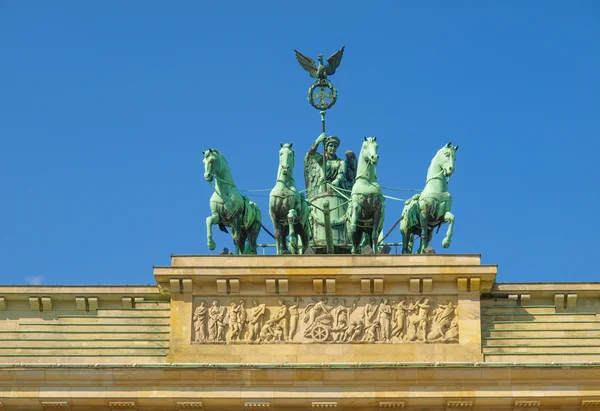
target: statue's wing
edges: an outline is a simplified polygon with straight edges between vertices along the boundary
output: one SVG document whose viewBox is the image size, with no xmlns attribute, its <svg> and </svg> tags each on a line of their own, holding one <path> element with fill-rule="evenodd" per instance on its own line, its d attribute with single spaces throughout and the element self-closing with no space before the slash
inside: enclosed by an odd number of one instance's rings
<svg viewBox="0 0 600 411">
<path fill-rule="evenodd" d="M 317 74 L 317 69 L 315 65 L 315 61 L 309 57 L 306 56 L 296 50 L 294 50 L 295 55 L 301 67 L 307 71 L 311 77 L 316 78 Z"/>
<path fill-rule="evenodd" d="M 356 156 L 352 150 L 348 150 L 346 153 L 346 179 L 351 186 L 355 182 L 357 170 L 357 160 Z"/>
<path fill-rule="evenodd" d="M 328 66 L 327 64 L 326 69 L 327 75 L 333 75 L 336 71 L 337 67 L 340 65 L 342 58 L 345 46 L 342 47 L 342 48 L 327 58 Z"/>
</svg>

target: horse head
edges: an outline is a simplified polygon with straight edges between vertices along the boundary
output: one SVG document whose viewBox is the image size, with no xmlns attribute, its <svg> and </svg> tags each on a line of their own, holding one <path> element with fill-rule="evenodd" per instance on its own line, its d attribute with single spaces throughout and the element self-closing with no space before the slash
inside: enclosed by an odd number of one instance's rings
<svg viewBox="0 0 600 411">
<path fill-rule="evenodd" d="M 219 172 L 220 163 L 218 160 L 220 156 L 218 151 L 210 148 L 206 151 L 202 151 L 204 157 L 203 161 L 204 165 L 204 177 L 207 182 L 212 183 L 213 179 Z"/>
<path fill-rule="evenodd" d="M 376 142 L 376 137 L 365 137 L 361 148 L 360 157 L 361 158 L 368 163 L 375 165 L 377 164 L 379 158 L 378 151 L 378 145 Z"/>
<path fill-rule="evenodd" d="M 434 158 L 435 162 L 439 166 L 445 177 L 450 177 L 455 170 L 454 164 L 456 159 L 456 152 L 460 146 L 453 146 L 450 142 L 440 149 Z"/>
<path fill-rule="evenodd" d="M 279 160 L 279 171 L 283 179 L 287 180 L 293 173 L 295 162 L 295 154 L 292 148 L 292 143 L 280 143 Z"/>
</svg>

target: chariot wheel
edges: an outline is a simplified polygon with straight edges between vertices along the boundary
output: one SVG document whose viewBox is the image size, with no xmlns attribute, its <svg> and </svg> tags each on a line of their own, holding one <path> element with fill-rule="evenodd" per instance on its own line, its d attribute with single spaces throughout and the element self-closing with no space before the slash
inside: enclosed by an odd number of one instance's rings
<svg viewBox="0 0 600 411">
<path fill-rule="evenodd" d="M 328 328 L 323 326 L 324 325 L 316 325 L 311 332 L 312 338 L 315 342 L 323 342 L 327 340 L 329 336 L 329 330 Z"/>
</svg>

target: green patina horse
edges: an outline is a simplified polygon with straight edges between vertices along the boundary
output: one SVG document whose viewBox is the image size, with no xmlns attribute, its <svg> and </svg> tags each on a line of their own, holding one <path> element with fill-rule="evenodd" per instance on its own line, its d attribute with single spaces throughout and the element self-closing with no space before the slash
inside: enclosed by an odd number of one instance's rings
<svg viewBox="0 0 600 411">
<path fill-rule="evenodd" d="M 379 238 L 382 230 L 385 213 L 384 197 L 377 181 L 376 168 L 379 157 L 377 153 L 378 147 L 375 137 L 365 137 L 361 149 L 358 161 L 355 183 L 352 187 L 350 203 L 348 207 L 347 222 L 347 236 L 351 243 L 351 250 L 352 254 L 360 253 L 361 241 L 364 233 L 368 237 L 368 241 L 374 253 L 378 254 L 379 244 Z"/>
<path fill-rule="evenodd" d="M 400 228 L 403 244 L 402 253 L 411 255 L 414 241 L 414 235 L 420 235 L 421 241 L 418 253 L 422 253 L 431 241 L 434 228 L 446 222 L 450 223 L 446 235 L 442 242 L 442 246 L 447 249 L 450 245 L 454 226 L 455 218 L 451 211 L 452 199 L 448 189 L 448 178 L 453 174 L 457 148 L 449 143 L 438 151 L 432 160 L 428 172 L 425 187 L 422 192 L 414 196 L 406 202 L 401 217 Z"/>
<path fill-rule="evenodd" d="M 303 254 L 309 243 L 309 233 L 310 229 L 309 218 L 310 214 L 307 203 L 302 194 L 297 191 L 293 174 L 295 162 L 295 154 L 292 148 L 292 142 L 288 144 L 282 144 L 279 153 L 279 164 L 276 184 L 270 193 L 269 200 L 269 208 L 270 216 L 274 229 L 274 235 L 276 242 L 277 254 L 283 254 L 288 251 L 287 244 L 287 236 L 290 235 L 290 247 L 293 254 Z M 299 236 L 301 241 L 301 249 L 299 249 L 297 236 Z"/>
<path fill-rule="evenodd" d="M 230 169 L 223 155 L 217 149 L 209 149 L 203 152 L 204 158 L 204 177 L 211 185 L 214 179 L 214 191 L 210 199 L 211 216 L 206 218 L 208 249 L 214 250 L 216 245 L 212 237 L 212 226 L 216 223 L 223 232 L 227 232 L 226 226 L 230 228 L 235 247 L 235 254 L 256 254 L 257 239 L 262 223 L 261 213 L 257 205 L 241 195 L 234 183 Z"/>
</svg>

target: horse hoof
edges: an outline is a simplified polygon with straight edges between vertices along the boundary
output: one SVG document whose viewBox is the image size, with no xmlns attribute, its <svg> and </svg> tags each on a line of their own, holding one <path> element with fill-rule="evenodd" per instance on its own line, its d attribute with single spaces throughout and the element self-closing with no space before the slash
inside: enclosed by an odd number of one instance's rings
<svg viewBox="0 0 600 411">
<path fill-rule="evenodd" d="M 442 246 L 445 248 L 449 248 L 450 244 L 451 244 L 451 240 L 447 238 L 443 238 L 445 239 L 442 242 Z"/>
<path fill-rule="evenodd" d="M 208 240 L 208 246 L 209 250 L 214 250 L 216 248 L 216 244 L 214 240 L 210 240 L 209 242 Z"/>
</svg>

